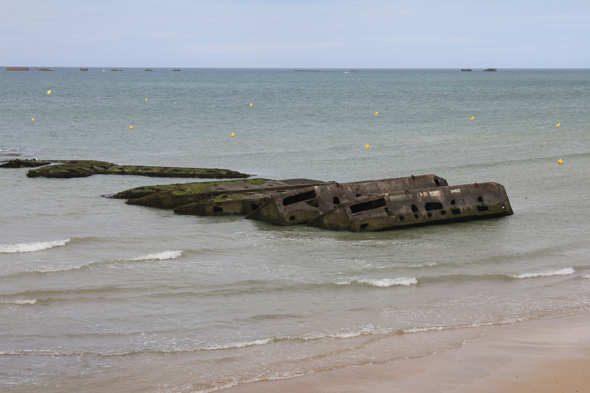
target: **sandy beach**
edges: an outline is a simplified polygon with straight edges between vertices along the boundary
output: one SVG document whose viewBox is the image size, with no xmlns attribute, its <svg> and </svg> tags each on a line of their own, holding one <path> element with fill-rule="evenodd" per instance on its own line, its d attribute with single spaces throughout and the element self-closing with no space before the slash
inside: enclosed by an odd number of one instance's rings
<svg viewBox="0 0 590 393">
<path fill-rule="evenodd" d="M 398 360 L 383 364 L 378 364 L 319 372 L 293 379 L 261 382 L 237 386 L 227 390 L 233 393 L 268 392 L 433 392 L 452 392 L 456 393 L 479 392 L 590 392 L 590 312 L 578 314 L 556 318 L 536 320 L 492 327 L 476 338 L 469 340 L 460 348 L 417 358 Z"/>
</svg>

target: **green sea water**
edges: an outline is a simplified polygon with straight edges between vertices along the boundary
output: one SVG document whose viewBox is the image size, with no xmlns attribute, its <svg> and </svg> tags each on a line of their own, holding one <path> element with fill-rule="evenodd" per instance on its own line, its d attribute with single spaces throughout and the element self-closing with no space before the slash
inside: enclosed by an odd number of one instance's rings
<svg viewBox="0 0 590 393">
<path fill-rule="evenodd" d="M 434 173 L 454 184 L 494 181 L 505 185 L 515 214 L 505 218 L 377 233 L 339 233 L 304 227 L 280 228 L 236 217 L 177 216 L 170 211 L 139 207 L 101 197 L 141 185 L 191 181 L 115 176 L 97 176 L 75 179 L 28 179 L 25 169 L 0 170 L 0 390 L 12 392 L 102 391 L 107 390 L 174 392 L 212 391 L 240 383 L 300 375 L 324 369 L 387 361 L 451 348 L 495 325 L 589 310 L 590 281 L 588 183 L 590 176 L 590 70 L 501 70 L 494 72 L 446 70 L 324 70 L 302 72 L 291 69 L 169 69 L 109 71 L 57 68 L 52 72 L 0 72 L 0 158 L 94 159 L 126 164 L 228 168 L 272 179 L 305 178 L 343 182 Z"/>
</svg>

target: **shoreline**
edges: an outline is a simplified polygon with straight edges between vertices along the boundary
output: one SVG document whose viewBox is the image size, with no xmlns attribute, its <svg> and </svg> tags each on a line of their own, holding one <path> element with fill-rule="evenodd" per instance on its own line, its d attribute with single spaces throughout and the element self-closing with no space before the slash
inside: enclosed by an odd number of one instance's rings
<svg viewBox="0 0 590 393">
<path fill-rule="evenodd" d="M 292 392 L 296 391 L 311 392 L 416 392 L 423 393 L 446 392 L 462 393 L 475 392 L 584 392 L 590 388 L 590 311 L 569 315 L 493 326 L 477 337 L 468 340 L 459 348 L 415 358 L 407 358 L 384 363 L 321 371 L 299 377 L 281 380 L 257 382 L 239 385 L 223 390 L 231 393 L 276 392 Z"/>
</svg>

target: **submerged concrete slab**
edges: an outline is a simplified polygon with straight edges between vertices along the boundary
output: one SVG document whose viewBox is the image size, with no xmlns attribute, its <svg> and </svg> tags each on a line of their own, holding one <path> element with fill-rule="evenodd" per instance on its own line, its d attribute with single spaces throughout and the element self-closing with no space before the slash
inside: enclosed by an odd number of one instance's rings
<svg viewBox="0 0 590 393">
<path fill-rule="evenodd" d="M 304 188 L 274 196 L 259 208 L 250 213 L 246 218 L 262 221 L 275 225 L 285 226 L 303 224 L 331 210 L 340 203 L 370 194 L 380 194 L 402 190 L 444 186 L 449 185 L 445 179 L 435 175 L 425 175 L 346 183 L 334 183 L 318 186 Z"/>
<path fill-rule="evenodd" d="M 497 183 L 478 183 L 463 185 L 410 190 L 392 193 L 368 195 L 343 203 L 327 213 L 309 221 L 307 225 L 332 230 L 346 230 L 354 232 L 371 231 L 409 227 L 506 216 L 514 214 L 504 187 Z"/>
<path fill-rule="evenodd" d="M 277 181 L 268 181 L 255 188 L 249 186 L 246 188 L 241 187 L 239 183 L 227 184 L 223 187 L 226 191 L 220 195 L 193 203 L 186 205 L 176 207 L 174 211 L 178 214 L 190 215 L 207 216 L 246 215 L 252 212 L 271 199 L 291 190 L 313 185 L 334 184 L 308 179 L 288 179 Z"/>
</svg>

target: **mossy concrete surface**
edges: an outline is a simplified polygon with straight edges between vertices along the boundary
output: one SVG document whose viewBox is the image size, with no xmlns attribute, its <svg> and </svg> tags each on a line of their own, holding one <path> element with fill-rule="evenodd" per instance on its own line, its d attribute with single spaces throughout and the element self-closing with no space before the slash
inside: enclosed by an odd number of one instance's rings
<svg viewBox="0 0 590 393">
<path fill-rule="evenodd" d="M 36 167 L 48 165 L 52 162 L 46 161 L 40 161 L 36 159 L 14 159 L 0 164 L 0 168 L 17 168 Z"/>
<path fill-rule="evenodd" d="M 165 167 L 145 166 L 118 165 L 107 162 L 91 160 L 71 160 L 67 161 L 45 161 L 43 167 L 31 170 L 27 173 L 27 177 L 70 178 L 85 177 L 98 174 L 131 175 L 157 177 L 192 178 L 206 178 L 217 179 L 230 178 L 241 179 L 250 177 L 250 175 L 226 169 Z M 28 165 L 31 166 L 40 166 L 38 165 Z"/>
<path fill-rule="evenodd" d="M 248 179 L 244 180 L 207 182 L 189 183 L 159 186 L 139 187 L 121 192 L 112 196 L 112 198 L 123 199 L 128 199 L 127 204 L 168 209 L 172 209 L 213 198 L 215 204 L 228 199 L 233 200 L 240 200 L 244 199 L 250 202 L 243 206 L 249 210 L 255 201 L 266 197 L 260 194 L 271 196 L 271 193 L 294 189 L 316 184 L 324 184 L 320 181 L 305 179 L 276 180 L 262 179 Z M 182 214 L 210 215 L 206 213 L 200 214 L 200 210 L 193 207 L 177 211 Z M 223 198 L 224 194 L 228 198 Z"/>
</svg>

